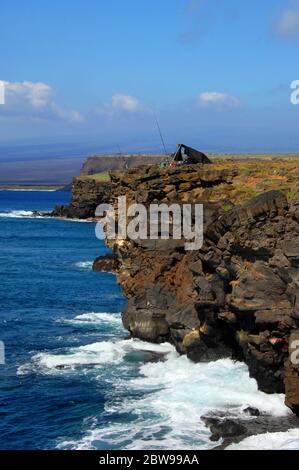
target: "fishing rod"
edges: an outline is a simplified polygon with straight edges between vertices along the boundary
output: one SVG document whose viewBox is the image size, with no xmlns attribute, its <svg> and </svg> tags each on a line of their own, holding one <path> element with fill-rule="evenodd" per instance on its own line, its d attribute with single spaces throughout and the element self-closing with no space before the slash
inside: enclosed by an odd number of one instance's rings
<svg viewBox="0 0 299 470">
<path fill-rule="evenodd" d="M 156 123 L 158 130 L 161 140 L 164 150 L 166 156 L 168 155 L 165 144 L 161 130 L 157 117 L 155 117 Z"/>
</svg>

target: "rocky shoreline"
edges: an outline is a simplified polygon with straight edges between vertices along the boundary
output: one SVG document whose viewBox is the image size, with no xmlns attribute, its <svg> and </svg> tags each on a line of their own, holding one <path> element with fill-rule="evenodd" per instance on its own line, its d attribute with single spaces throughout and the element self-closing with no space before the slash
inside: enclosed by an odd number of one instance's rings
<svg viewBox="0 0 299 470">
<path fill-rule="evenodd" d="M 54 210 L 50 215 L 54 217 L 57 217 L 73 219 L 88 219 L 93 220 L 95 215 L 95 210 L 98 204 L 103 203 L 108 203 L 110 199 L 110 183 L 104 182 L 98 182 L 97 179 L 77 177 L 72 180 L 71 201 L 68 206 L 56 206 Z"/>
<path fill-rule="evenodd" d="M 111 172 L 111 203 L 116 206 L 116 198 L 125 194 L 129 202 L 200 202 L 204 204 L 204 244 L 201 250 L 190 252 L 183 251 L 180 241 L 173 240 L 109 242 L 119 265 L 116 271 L 117 279 L 128 299 L 128 303 L 123 314 L 123 323 L 132 336 L 149 341 L 159 342 L 167 340 L 174 344 L 178 351 L 194 361 L 208 361 L 224 357 L 230 357 L 245 361 L 248 365 L 251 376 L 257 380 L 259 388 L 267 393 L 286 393 L 286 403 L 295 413 L 299 413 L 299 379 L 298 368 L 290 362 L 290 355 L 293 342 L 299 338 L 298 282 L 299 268 L 299 200 L 289 204 L 284 194 L 278 191 L 269 191 L 225 213 L 218 203 L 209 201 L 209 189 L 214 186 L 229 185 L 233 175 L 228 172 L 215 170 L 202 165 L 193 165 L 185 168 L 167 169 L 162 170 L 156 167 L 118 172 Z"/>
<path fill-rule="evenodd" d="M 201 419 L 210 430 L 211 434 L 210 440 L 216 443 L 214 450 L 224 450 L 232 444 L 237 444 L 249 437 L 269 433 L 286 432 L 292 429 L 299 429 L 299 421 L 297 417 L 293 415 L 281 417 L 275 417 L 260 413 L 258 409 L 248 408 L 243 411 L 242 416 L 228 416 L 220 411 L 215 411 L 207 416 L 203 416 Z"/>
<path fill-rule="evenodd" d="M 72 204 L 54 215 L 89 218 L 99 202 L 108 202 L 116 207 L 118 196 L 126 195 L 128 202 L 146 203 L 201 202 L 204 207 L 204 245 L 199 251 L 186 252 L 178 240 L 146 240 L 106 241 L 113 253 L 110 257 L 97 259 L 94 265 L 94 270 L 115 271 L 119 283 L 128 300 L 123 316 L 123 324 L 133 337 L 153 342 L 170 341 L 181 354 L 185 354 L 193 361 L 208 361 L 228 357 L 246 362 L 251 376 L 256 379 L 260 390 L 269 393 L 286 393 L 286 404 L 299 416 L 299 368 L 290 359 L 293 342 L 299 340 L 299 200 L 288 202 L 286 197 L 281 191 L 272 191 L 259 195 L 245 204 L 226 210 L 221 203 L 210 199 L 211 188 L 225 188 L 230 186 L 234 173 L 226 170 L 215 170 L 212 165 L 207 166 L 199 164 L 183 167 L 162 169 L 157 166 L 110 172 L 111 183 L 98 183 L 74 179 Z"/>
</svg>

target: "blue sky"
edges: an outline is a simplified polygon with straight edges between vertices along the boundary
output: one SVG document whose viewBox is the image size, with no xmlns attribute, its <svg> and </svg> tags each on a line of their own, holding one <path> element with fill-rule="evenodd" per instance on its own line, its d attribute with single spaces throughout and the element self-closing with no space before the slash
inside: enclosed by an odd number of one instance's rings
<svg viewBox="0 0 299 470">
<path fill-rule="evenodd" d="M 85 1 L 55 0 L 12 0 L 1 4 L 0 55 L 0 80 L 5 81 L 6 103 L 0 106 L 0 143 L 14 143 L 28 141 L 44 142 L 95 143 L 100 148 L 113 149 L 120 144 L 124 150 L 157 149 L 160 144 L 155 124 L 155 113 L 158 117 L 168 146 L 171 150 L 177 141 L 187 142 L 207 150 L 238 151 L 299 150 L 299 107 L 290 103 L 290 83 L 299 78 L 298 62 L 299 42 L 299 0 L 141 0 L 89 0 Z"/>
</svg>

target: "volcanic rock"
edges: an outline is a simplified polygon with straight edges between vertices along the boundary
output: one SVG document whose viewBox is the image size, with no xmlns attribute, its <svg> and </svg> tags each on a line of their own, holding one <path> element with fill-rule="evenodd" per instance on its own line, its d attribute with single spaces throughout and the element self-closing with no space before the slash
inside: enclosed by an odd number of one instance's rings
<svg viewBox="0 0 299 470">
<path fill-rule="evenodd" d="M 242 206 L 236 206 L 225 213 L 219 203 L 209 200 L 209 189 L 230 185 L 233 177 L 232 172 L 199 164 L 165 169 L 153 167 L 111 172 L 110 202 L 116 209 L 118 196 L 126 195 L 128 203 L 142 202 L 146 205 L 168 201 L 182 204 L 186 202 L 203 203 L 204 217 L 204 243 L 200 250 L 186 251 L 182 240 L 125 240 L 120 243 L 116 240 L 107 240 L 107 245 L 113 249 L 118 261 L 116 272 L 118 281 L 128 299 L 127 305 L 123 313 L 123 323 L 132 336 L 148 341 L 159 342 L 169 341 L 174 344 L 178 351 L 195 361 L 208 361 L 226 357 L 242 360 L 248 364 L 250 375 L 256 379 L 260 389 L 268 393 L 286 393 L 286 403 L 294 412 L 299 414 L 299 372 L 292 362 L 289 347 L 290 337 L 299 330 L 299 200 L 289 204 L 283 192 L 271 191 L 257 196 Z"/>
</svg>

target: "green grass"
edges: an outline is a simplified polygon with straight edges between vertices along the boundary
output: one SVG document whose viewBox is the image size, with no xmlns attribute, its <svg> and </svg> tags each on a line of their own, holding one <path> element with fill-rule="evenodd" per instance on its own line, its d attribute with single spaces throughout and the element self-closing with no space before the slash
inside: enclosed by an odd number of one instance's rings
<svg viewBox="0 0 299 470">
<path fill-rule="evenodd" d="M 92 175 L 86 176 L 85 176 L 82 178 L 89 179 L 93 179 L 99 182 L 109 182 L 110 180 L 110 178 L 108 172 L 100 172 L 102 173 L 97 173 Z"/>
<path fill-rule="evenodd" d="M 207 155 L 212 161 L 217 160 L 237 160 L 235 161 L 242 160 L 265 160 L 269 161 L 284 160 L 299 160 L 299 153 L 243 153 L 237 154 L 239 153 L 207 153 Z"/>
<path fill-rule="evenodd" d="M 284 192 L 290 202 L 299 197 L 299 190 L 298 186 L 299 176 L 299 157 L 294 154 L 286 155 L 281 155 L 280 159 L 278 155 L 259 155 L 259 160 L 256 155 L 231 155 L 225 154 L 221 156 L 214 154 L 212 168 L 216 170 L 226 170 L 231 171 L 234 175 L 230 184 L 224 183 L 211 188 L 209 197 L 211 201 L 221 202 L 225 212 L 229 211 L 234 205 L 243 204 L 255 196 L 269 190 L 279 190 Z M 93 175 L 80 177 L 86 179 L 91 179 L 100 183 L 110 181 L 108 172 L 102 172 Z"/>
<path fill-rule="evenodd" d="M 224 203 L 222 206 L 222 210 L 223 208 L 224 212 L 228 212 L 233 208 L 233 204 L 229 203 Z"/>
<path fill-rule="evenodd" d="M 268 161 L 244 159 L 240 160 L 233 160 L 217 159 L 214 163 L 214 168 L 221 170 L 236 170 L 236 174 L 233 178 L 232 183 L 228 185 L 224 184 L 212 188 L 211 197 L 213 201 L 223 201 L 223 205 L 231 202 L 234 204 L 243 204 L 253 197 L 264 192 L 272 190 L 279 190 L 285 193 L 289 201 L 296 199 L 299 194 L 298 184 L 299 176 L 299 160 L 295 158 L 283 158 L 279 159 L 275 158 Z"/>
<path fill-rule="evenodd" d="M 291 189 L 287 192 L 287 196 L 289 201 L 292 201 L 298 198 L 299 194 L 299 192 L 297 188 L 293 188 Z"/>
</svg>

